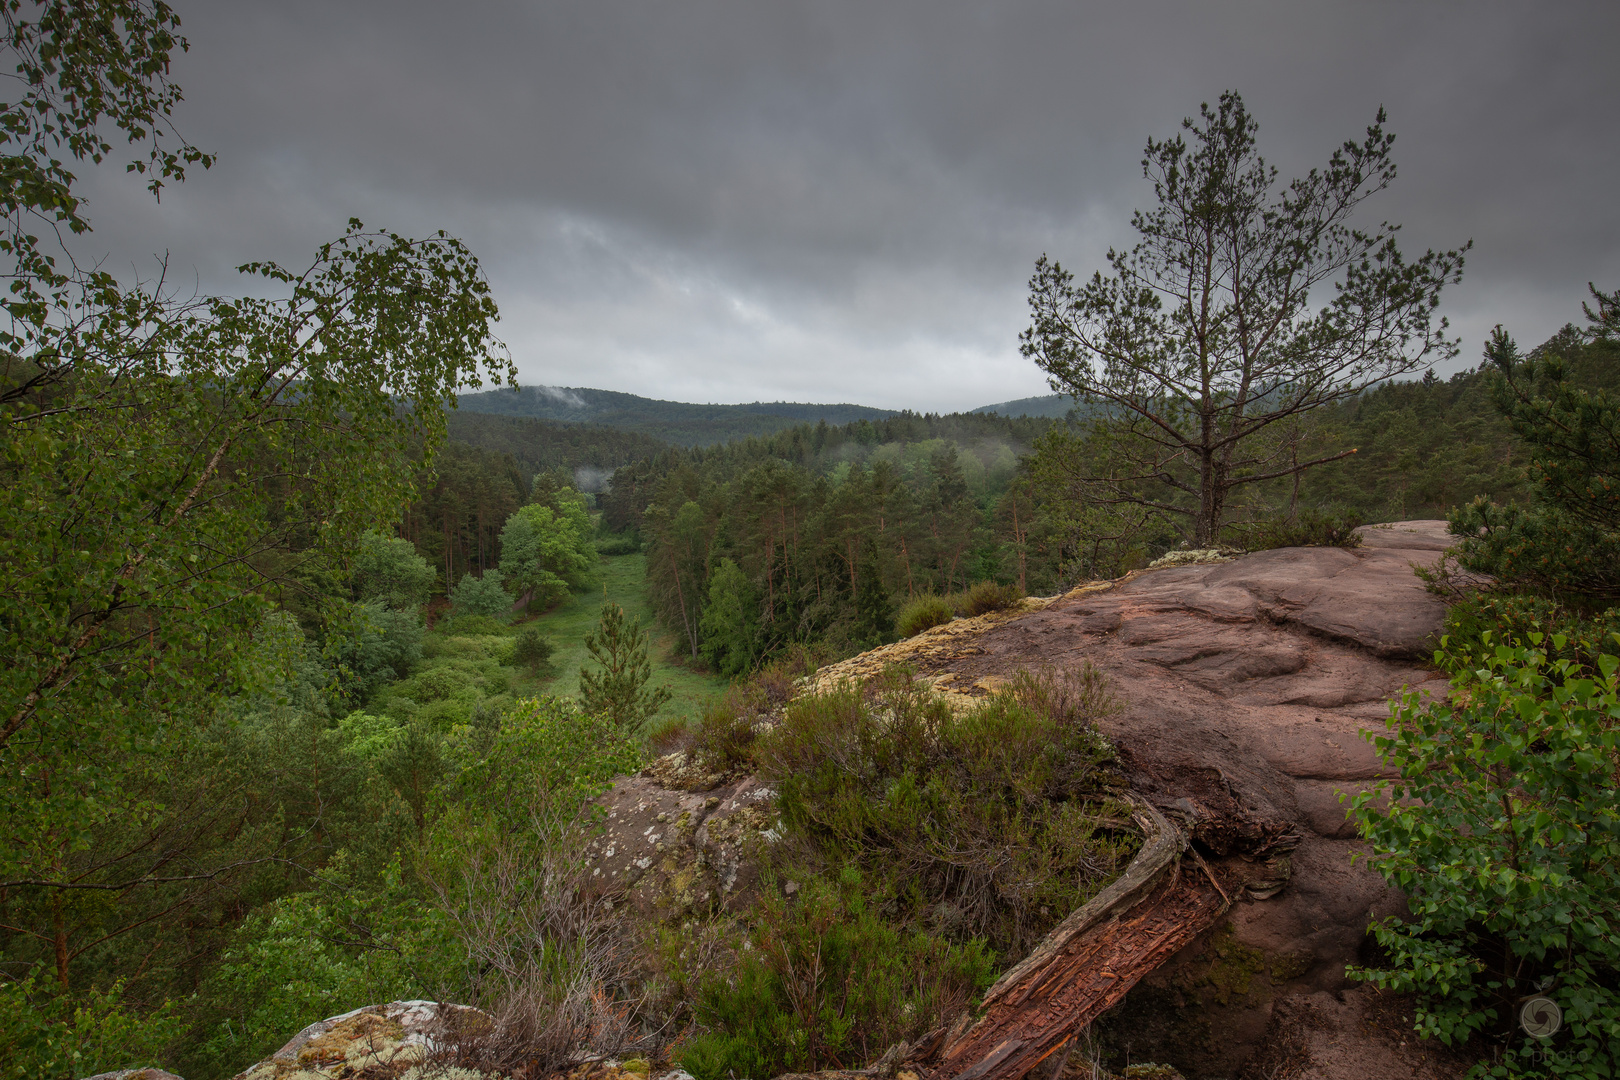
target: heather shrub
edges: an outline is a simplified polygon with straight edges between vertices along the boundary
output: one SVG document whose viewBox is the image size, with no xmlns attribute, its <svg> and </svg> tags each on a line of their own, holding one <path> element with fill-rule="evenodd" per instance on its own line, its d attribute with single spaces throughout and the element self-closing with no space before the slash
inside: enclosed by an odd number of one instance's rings
<svg viewBox="0 0 1620 1080">
<path fill-rule="evenodd" d="M 791 901 L 769 883 L 755 915 L 747 949 L 733 973 L 709 975 L 697 987 L 695 1017 L 709 1029 L 677 1050 L 679 1062 L 698 1080 L 718 1080 L 738 1076 L 767 1076 L 832 1067 L 852 1067 L 873 1059 L 895 1043 L 915 1038 L 957 1014 L 994 981 L 998 966 L 981 939 L 955 943 L 941 936 L 894 925 L 867 898 L 861 873 L 850 867 L 836 875 L 808 880 Z"/>
<path fill-rule="evenodd" d="M 957 598 L 957 612 L 967 618 L 1016 607 L 1023 598 L 1023 593 L 1015 584 L 1001 585 L 991 581 L 984 581 L 976 584 Z"/>
<path fill-rule="evenodd" d="M 1110 706 L 1096 674 L 1031 673 L 969 711 L 956 713 L 901 668 L 871 683 L 792 701 L 776 726 L 758 735 L 752 754 L 762 777 L 777 788 L 779 809 L 789 832 L 779 849 L 783 858 L 824 874 L 855 865 L 906 921 L 963 936 L 984 936 L 995 949 L 1020 953 L 1124 866 L 1136 844 L 1129 816 L 1103 795 L 1113 751 L 1091 722 Z"/>
<path fill-rule="evenodd" d="M 1246 550 L 1256 551 L 1287 547 L 1326 546 L 1349 548 L 1360 547 L 1361 541 L 1355 530 L 1364 523 L 1359 514 L 1346 509 L 1325 506 L 1317 508 L 1302 507 L 1291 517 L 1258 522 L 1232 528 L 1233 536 Z"/>
<path fill-rule="evenodd" d="M 951 621 L 955 616 L 954 606 L 947 600 L 932 593 L 924 593 L 915 597 L 902 606 L 896 621 L 896 628 L 900 638 L 909 638 L 928 629 Z"/>
</svg>

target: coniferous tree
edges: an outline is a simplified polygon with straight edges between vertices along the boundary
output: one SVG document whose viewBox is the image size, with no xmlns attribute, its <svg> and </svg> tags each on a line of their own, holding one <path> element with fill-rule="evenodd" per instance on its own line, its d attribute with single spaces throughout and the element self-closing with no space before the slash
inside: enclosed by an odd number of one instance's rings
<svg viewBox="0 0 1620 1080">
<path fill-rule="evenodd" d="M 1497 505 L 1480 498 L 1451 514 L 1451 528 L 1460 538 L 1460 561 L 1465 568 L 1584 607 L 1620 603 L 1620 399 L 1603 389 L 1589 390 L 1570 379 L 1572 363 L 1613 362 L 1620 354 L 1620 290 L 1606 294 L 1591 288 L 1596 306 L 1584 305 L 1591 326 L 1583 334 L 1566 336 L 1522 359 L 1514 342 L 1498 325 L 1486 347 L 1493 402 L 1531 449 L 1530 471 L 1539 499 L 1534 506 Z"/>
<path fill-rule="evenodd" d="M 1041 256 L 1030 284 L 1031 327 L 1022 335 L 1023 351 L 1048 373 L 1053 387 L 1102 408 L 1093 421 L 1118 428 L 1127 439 L 1132 469 L 1093 478 L 1091 499 L 1148 506 L 1189 522 L 1188 535 L 1197 547 L 1215 543 L 1235 489 L 1295 473 L 1355 452 L 1350 447 L 1300 462 L 1277 454 L 1277 443 L 1257 438 L 1273 425 L 1359 394 L 1373 385 L 1456 353 L 1443 319 L 1432 320 L 1442 287 L 1460 279 L 1463 251 L 1429 252 L 1409 264 L 1397 250 L 1391 224 L 1364 230 L 1349 224 L 1356 207 L 1392 182 L 1395 172 L 1382 110 L 1362 141 L 1348 141 L 1319 169 L 1277 190 L 1277 172 L 1256 153 L 1256 124 L 1236 92 L 1182 124 L 1190 137 L 1148 142 L 1142 170 L 1153 181 L 1158 207 L 1132 217 L 1142 240 L 1129 250 L 1108 252 L 1113 273 L 1078 285 L 1062 265 Z M 1317 311 L 1309 305 L 1324 293 L 1332 298 Z"/>
<path fill-rule="evenodd" d="M 647 633 L 636 620 L 627 620 L 620 605 L 610 603 L 603 607 L 598 628 L 585 636 L 586 649 L 599 667 L 599 672 L 581 668 L 579 674 L 579 698 L 586 712 L 606 717 L 621 731 L 634 731 L 650 719 L 672 696 L 666 687 L 648 687 L 651 675 Z"/>
</svg>

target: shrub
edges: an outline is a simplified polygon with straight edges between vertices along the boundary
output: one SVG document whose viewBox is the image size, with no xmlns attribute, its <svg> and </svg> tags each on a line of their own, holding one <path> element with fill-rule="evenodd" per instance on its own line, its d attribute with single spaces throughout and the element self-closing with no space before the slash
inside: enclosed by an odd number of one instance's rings
<svg viewBox="0 0 1620 1080">
<path fill-rule="evenodd" d="M 607 535 L 596 540 L 595 545 L 596 551 L 603 556 L 619 556 L 636 554 L 640 552 L 642 548 L 641 542 L 634 534 L 628 533 Z"/>
<path fill-rule="evenodd" d="M 317 890 L 287 896 L 260 908 L 232 934 L 230 946 L 203 986 L 205 999 L 222 1004 L 221 1015 L 200 1045 L 189 1048 L 188 1075 L 196 1075 L 191 1066 L 206 1063 L 208 1074 L 222 1075 L 268 1055 L 312 1017 L 335 1015 L 355 1007 L 356 1002 L 382 1002 L 428 996 L 436 985 L 454 976 L 449 921 L 421 899 L 396 859 L 384 870 L 381 888 L 358 888 L 341 860 L 323 873 Z"/>
<path fill-rule="evenodd" d="M 1087 703 L 1058 676 L 1030 675 L 966 713 L 956 714 L 901 668 L 869 684 L 790 702 L 777 726 L 759 736 L 752 753 L 762 777 L 774 785 L 789 837 L 779 849 L 813 869 L 856 865 L 903 912 L 961 933 L 986 936 L 995 948 L 1020 954 L 1054 923 L 1111 878 L 1135 850 L 1136 836 L 1113 833 L 1130 818 L 1101 795 L 1112 750 L 1088 722 L 1099 703 L 1095 693 Z"/>
<path fill-rule="evenodd" d="M 1242 546 L 1251 551 L 1267 550 L 1286 547 L 1325 546 L 1355 548 L 1361 545 L 1360 536 L 1354 531 L 1364 523 L 1360 515 L 1347 509 L 1323 506 L 1318 508 L 1301 507 L 1292 518 L 1258 522 L 1233 530 Z"/>
<path fill-rule="evenodd" d="M 540 634 L 537 628 L 529 627 L 519 632 L 514 641 L 510 658 L 512 664 L 528 668 L 532 673 L 548 663 L 555 651 L 554 643 Z"/>
<path fill-rule="evenodd" d="M 470 681 L 458 673 L 444 668 L 437 668 L 421 672 L 396 686 L 395 692 L 420 704 L 424 704 L 448 698 L 470 685 Z"/>
<path fill-rule="evenodd" d="M 423 846 L 420 870 L 462 949 L 458 964 L 469 982 L 456 998 L 488 1010 L 495 1022 L 448 1034 L 440 1044 L 439 1062 L 480 1070 L 479 1075 L 547 1075 L 572 1068 L 571 1056 L 585 1045 L 605 1053 L 623 1053 L 639 1037 L 639 1018 L 615 994 L 636 978 L 637 950 L 615 936 L 624 931 L 591 884 L 585 844 L 595 817 L 589 801 L 607 789 L 614 777 L 635 771 L 643 760 L 637 742 L 603 716 L 583 713 L 573 701 L 546 696 L 516 701 L 500 715 L 494 730 L 460 729 L 445 740 L 449 779 L 440 790 L 449 804 Z"/>
<path fill-rule="evenodd" d="M 814 672 L 824 655 L 824 650 L 795 645 L 783 656 L 764 666 L 745 682 L 733 684 L 721 698 L 706 707 L 690 733 L 690 749 L 712 769 L 725 771 L 751 764 L 751 751 L 759 730 L 793 698 L 801 678 Z"/>
<path fill-rule="evenodd" d="M 507 626 L 502 618 L 485 615 L 463 614 L 441 620 L 435 628 L 445 635 L 470 636 L 489 636 L 506 634 Z M 443 642 L 437 642 L 435 648 L 436 653 L 447 650 Z"/>
<path fill-rule="evenodd" d="M 691 733 L 690 749 L 709 767 L 723 772 L 746 765 L 750 760 L 749 754 L 756 737 L 756 725 L 769 710 L 766 695 L 756 683 L 733 684 L 720 699 L 705 708 Z"/>
<path fill-rule="evenodd" d="M 354 586 L 360 600 L 377 600 L 393 608 L 414 611 L 427 603 L 437 579 L 436 570 L 418 554 L 415 544 L 403 539 L 384 536 L 374 531 L 368 531 L 362 538 L 353 566 Z"/>
<path fill-rule="evenodd" d="M 909 638 L 930 628 L 950 622 L 955 616 L 952 604 L 943 598 L 931 593 L 923 593 L 915 597 L 902 606 L 896 622 L 896 628 L 900 638 Z"/>
<path fill-rule="evenodd" d="M 650 752 L 657 757 L 689 749 L 692 741 L 692 727 L 685 717 L 671 717 L 655 721 L 648 727 L 647 742 Z"/>
<path fill-rule="evenodd" d="M 388 607 L 377 600 L 357 604 L 341 604 L 327 624 L 323 657 L 331 667 L 338 697 L 350 705 L 362 702 L 386 682 L 406 677 L 421 657 L 423 628 L 418 614 Z"/>
<path fill-rule="evenodd" d="M 757 1077 L 829 1067 L 852 1067 L 873 1058 L 897 1042 L 913 1039 L 951 1018 L 994 981 L 997 966 L 981 940 L 954 944 L 938 936 L 899 928 L 884 919 L 863 894 L 861 873 L 848 868 L 828 879 L 807 879 L 798 898 L 789 902 L 768 882 L 741 962 L 730 976 L 711 975 L 698 986 L 696 1018 L 710 1029 L 678 1050 L 680 1063 L 698 1080 L 724 1080 L 728 1075 Z"/>
<path fill-rule="evenodd" d="M 513 600 L 504 587 L 502 571 L 489 568 L 481 577 L 470 573 L 464 575 L 459 583 L 450 591 L 448 596 L 453 614 L 457 616 L 478 615 L 493 617 L 505 617 L 510 615 L 513 605 Z"/>
<path fill-rule="evenodd" d="M 1084 741 L 1102 739 L 1094 726 L 1100 719 L 1121 712 L 1122 704 L 1109 687 L 1106 675 L 1087 660 L 1077 667 L 1059 668 L 1047 665 L 1032 669 L 1020 669 L 1002 691 L 1036 714 L 1047 717 L 1066 732 L 1065 739 Z M 1104 740 L 1095 747 L 1100 760 L 1112 755 Z"/>
<path fill-rule="evenodd" d="M 1493 505 L 1482 497 L 1467 505 L 1454 508 L 1448 516 L 1449 531 L 1458 538 L 1458 563 L 1468 571 L 1489 576 L 1522 591 L 1532 591 L 1555 597 L 1565 605 L 1606 606 L 1620 602 L 1620 529 L 1579 519 L 1560 506 L 1521 507 Z"/>
<path fill-rule="evenodd" d="M 183 1034 L 186 1025 L 170 1001 L 155 1010 L 140 1013 L 127 1008 L 121 1000 L 123 985 L 118 981 L 105 991 L 92 990 L 77 1001 L 58 997 L 55 985 L 37 985 L 32 971 L 19 981 L 0 982 L 0 1077 L 4 1080 L 67 1080 L 105 1071 L 155 1065 L 165 1050 Z"/>
<path fill-rule="evenodd" d="M 1473 663 L 1474 658 L 1492 655 L 1497 645 L 1531 647 L 1538 643 L 1552 661 L 1569 660 L 1579 665 L 1586 674 L 1595 674 L 1597 653 L 1605 649 L 1614 650 L 1620 642 L 1613 636 L 1620 632 L 1620 609 L 1610 609 L 1588 617 L 1546 598 L 1512 593 L 1475 593 L 1465 596 L 1449 608 L 1444 628 L 1446 647 L 1444 655 L 1455 671 L 1459 666 Z M 1555 637 L 1564 641 L 1561 646 L 1554 644 Z M 1539 636 L 1539 643 L 1532 642 L 1532 635 Z"/>
<path fill-rule="evenodd" d="M 1011 608 L 1018 605 L 1023 598 L 1023 593 L 1015 584 L 1001 585 L 989 580 L 975 584 L 957 599 L 957 612 L 968 618 Z"/>
<path fill-rule="evenodd" d="M 751 681 L 759 685 L 771 708 L 778 708 L 788 702 L 796 693 L 799 680 L 812 674 L 822 665 L 832 659 L 832 650 L 823 643 L 810 646 L 795 644 L 758 671 Z"/>
<path fill-rule="evenodd" d="M 1452 1044 L 1486 1032 L 1509 1044 L 1505 1058 L 1476 1067 L 1474 1075 L 1540 1077 L 1550 1051 L 1563 1063 L 1557 1075 L 1610 1078 L 1620 1064 L 1620 937 L 1615 932 L 1620 900 L 1620 789 L 1615 764 L 1620 751 L 1620 693 L 1615 656 L 1598 653 L 1596 678 L 1586 678 L 1570 660 L 1549 662 L 1534 635 L 1528 647 L 1501 645 L 1464 663 L 1437 658 L 1458 670 L 1449 700 L 1405 694 L 1389 723 L 1389 733 L 1373 740 L 1384 763 L 1400 775 L 1353 799 L 1352 812 L 1373 849 L 1372 865 L 1408 896 L 1409 917 L 1378 922 L 1372 929 L 1387 958 L 1382 965 L 1350 973 L 1377 986 L 1420 997 L 1414 1024 L 1419 1035 Z M 1520 1003 L 1533 992 L 1551 998 L 1563 1012 L 1563 1028 L 1550 1040 L 1534 1040 L 1516 1031 Z"/>
</svg>

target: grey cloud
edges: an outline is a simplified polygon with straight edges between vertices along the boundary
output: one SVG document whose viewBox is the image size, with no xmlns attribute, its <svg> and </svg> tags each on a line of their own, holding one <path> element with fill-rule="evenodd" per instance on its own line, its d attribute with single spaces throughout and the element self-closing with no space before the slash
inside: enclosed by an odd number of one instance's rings
<svg viewBox="0 0 1620 1080">
<path fill-rule="evenodd" d="M 230 266 L 263 255 L 297 263 L 352 216 L 410 233 L 446 227 L 482 256 L 504 311 L 502 328 L 527 383 L 595 386 L 684 400 L 813 399 L 948 410 L 1045 391 L 1042 377 L 1016 353 L 1030 264 L 1044 251 L 1087 273 L 1110 246 L 1130 243 L 1129 212 L 1152 197 L 1140 177 L 1141 146 L 1229 87 L 1241 89 L 1260 121 L 1262 147 L 1286 175 L 1311 168 L 1388 106 L 1402 174 L 1370 213 L 1404 223 L 1407 249 L 1476 243 L 1464 281 L 1445 302 L 1470 364 L 1494 322 L 1533 342 L 1577 315 L 1586 280 L 1620 285 L 1620 212 L 1611 193 L 1620 151 L 1609 117 L 1620 81 L 1610 55 L 1620 21 L 1613 4 L 1183 4 L 739 2 L 431 5 L 421 1 L 268 4 L 212 0 L 180 9 L 194 50 L 175 70 L 188 95 L 177 122 L 222 162 L 153 204 L 119 174 L 91 179 L 95 237 L 119 267 L 168 249 L 172 270 L 210 289 L 237 290 Z"/>
</svg>

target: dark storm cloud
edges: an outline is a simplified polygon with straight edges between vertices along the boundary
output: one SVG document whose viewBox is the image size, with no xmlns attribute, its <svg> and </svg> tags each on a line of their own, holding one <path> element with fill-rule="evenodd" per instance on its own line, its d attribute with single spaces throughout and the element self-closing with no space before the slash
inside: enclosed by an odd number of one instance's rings
<svg viewBox="0 0 1620 1080">
<path fill-rule="evenodd" d="M 1577 315 L 1586 280 L 1620 285 L 1612 105 L 1620 84 L 1611 56 L 1620 22 L 1613 4 L 1165 4 L 583 3 L 572 5 L 209 2 L 180 6 L 193 50 L 175 69 L 188 95 L 177 122 L 221 162 L 152 206 L 136 185 L 110 174 L 91 181 L 96 240 L 123 266 L 168 249 L 172 271 L 214 290 L 235 290 L 228 267 L 264 255 L 296 263 L 351 216 L 406 232 L 453 231 L 482 256 L 504 311 L 503 328 L 526 382 L 595 386 L 690 400 L 801 399 L 951 409 L 1045 391 L 1040 374 L 1015 351 L 1030 264 L 1043 250 L 1088 273 L 1110 244 L 1129 244 L 1129 213 L 1151 196 L 1140 176 L 1141 147 L 1227 88 L 1239 89 L 1260 121 L 1262 150 L 1288 175 L 1315 165 L 1388 106 L 1402 174 L 1369 214 L 1403 223 L 1407 251 L 1476 242 L 1463 283 L 1445 302 L 1471 364 L 1490 325 L 1502 321 L 1528 345 Z"/>
</svg>

